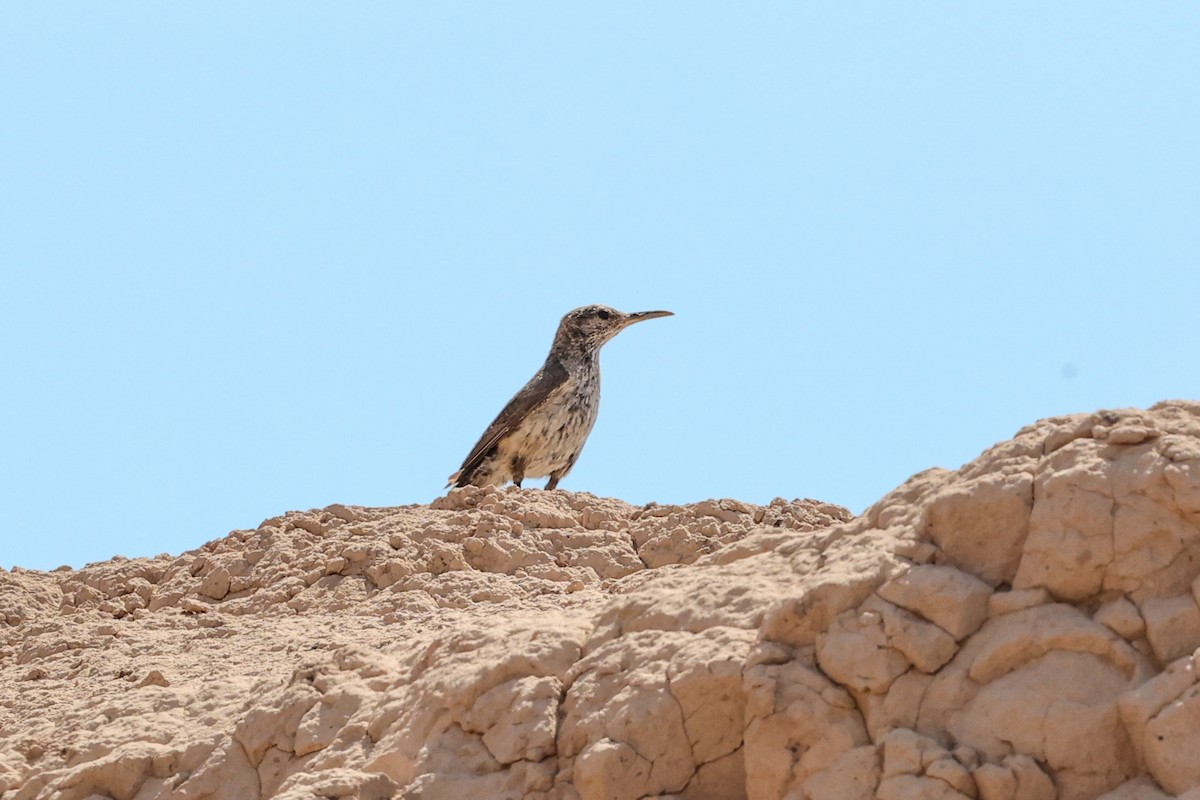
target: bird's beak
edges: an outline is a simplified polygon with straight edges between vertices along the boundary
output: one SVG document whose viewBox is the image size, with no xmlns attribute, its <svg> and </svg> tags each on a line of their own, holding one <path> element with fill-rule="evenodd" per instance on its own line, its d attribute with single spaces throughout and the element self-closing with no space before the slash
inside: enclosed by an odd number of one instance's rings
<svg viewBox="0 0 1200 800">
<path fill-rule="evenodd" d="M 632 324 L 650 319 L 658 318 L 662 317 L 673 316 L 673 312 L 662 310 L 656 310 L 654 311 L 648 311 L 631 313 L 626 316 L 625 325 L 627 326 Z"/>
</svg>

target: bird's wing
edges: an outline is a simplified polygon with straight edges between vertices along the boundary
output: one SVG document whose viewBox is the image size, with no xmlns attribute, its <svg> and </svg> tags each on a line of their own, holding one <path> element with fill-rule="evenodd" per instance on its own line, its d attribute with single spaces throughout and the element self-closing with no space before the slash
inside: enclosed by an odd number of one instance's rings
<svg viewBox="0 0 1200 800">
<path fill-rule="evenodd" d="M 501 440 L 514 431 L 518 424 L 543 403 L 567 380 L 568 373 L 557 359 L 550 357 L 537 374 L 513 397 L 487 429 L 464 461 L 459 471 L 450 477 L 450 483 L 462 487 L 469 483 L 472 474 Z"/>
</svg>

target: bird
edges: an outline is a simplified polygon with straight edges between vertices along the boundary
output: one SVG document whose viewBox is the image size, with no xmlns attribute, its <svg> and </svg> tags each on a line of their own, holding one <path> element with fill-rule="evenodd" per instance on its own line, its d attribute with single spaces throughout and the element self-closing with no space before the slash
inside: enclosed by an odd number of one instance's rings
<svg viewBox="0 0 1200 800">
<path fill-rule="evenodd" d="M 602 305 L 587 305 L 570 311 L 562 318 L 545 362 L 529 382 L 508 402 L 465 458 L 460 469 L 449 477 L 447 487 L 501 485 L 510 481 L 520 488 L 524 479 L 550 477 L 544 488 L 552 491 L 575 464 L 597 418 L 600 395 L 599 353 L 602 346 L 632 324 L 655 318 L 673 316 L 673 312 L 659 310 L 627 313 Z"/>
</svg>

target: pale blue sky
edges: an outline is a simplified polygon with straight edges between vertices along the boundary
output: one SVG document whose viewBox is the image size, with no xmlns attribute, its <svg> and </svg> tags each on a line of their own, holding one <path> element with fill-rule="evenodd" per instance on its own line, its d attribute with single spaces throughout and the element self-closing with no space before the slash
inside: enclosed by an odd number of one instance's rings
<svg viewBox="0 0 1200 800">
<path fill-rule="evenodd" d="M 498 409 L 539 367 L 561 314 L 587 302 L 677 312 L 627 331 L 605 349 L 601 419 L 565 487 L 638 502 L 813 497 L 861 509 L 920 469 L 957 466 L 1040 416 L 1200 396 L 1196 358 L 1200 272 L 1200 6 L 1193 3 L 78 3 L 6 3 L 0 35 L 0 265 L 3 269 L 0 566 L 44 567 L 188 549 L 283 511 L 335 503 L 385 505 L 431 501 Z"/>
</svg>

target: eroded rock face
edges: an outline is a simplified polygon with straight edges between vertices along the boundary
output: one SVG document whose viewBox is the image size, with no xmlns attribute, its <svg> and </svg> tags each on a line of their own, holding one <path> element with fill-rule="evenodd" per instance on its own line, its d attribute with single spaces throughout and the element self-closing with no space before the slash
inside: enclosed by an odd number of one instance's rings
<svg viewBox="0 0 1200 800">
<path fill-rule="evenodd" d="M 645 508 L 579 493 L 462 488 L 428 506 L 382 509 L 343 507 L 283 515 L 175 558 L 117 559 L 76 571 L 0 573 L 0 799 L 9 800 L 308 798 L 844 798 L 1162 798 L 1200 795 L 1200 403 L 1169 402 L 1153 407 L 1042 420 L 955 472 L 931 470 L 913 477 L 858 518 L 825 503 L 777 500 L 765 508 L 729 500 Z"/>
</svg>

